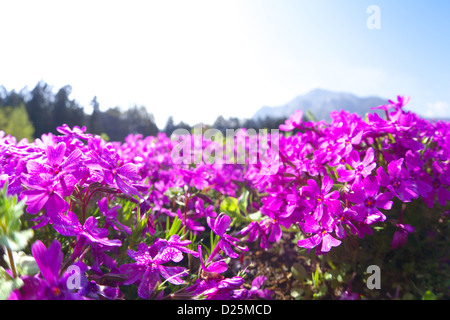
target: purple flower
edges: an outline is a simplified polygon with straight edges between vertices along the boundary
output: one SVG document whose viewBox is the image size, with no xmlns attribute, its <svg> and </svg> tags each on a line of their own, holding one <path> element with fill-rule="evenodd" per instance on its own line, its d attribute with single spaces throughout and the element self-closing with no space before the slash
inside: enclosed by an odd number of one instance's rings
<svg viewBox="0 0 450 320">
<path fill-rule="evenodd" d="M 316 159 L 316 162 L 322 164 L 327 162 L 331 162 L 336 156 L 337 158 L 336 150 L 337 148 L 335 144 L 331 141 L 327 139 L 321 142 L 318 149 L 314 151 L 314 159 Z"/>
<path fill-rule="evenodd" d="M 165 250 L 174 250 L 186 253 L 191 255 L 195 257 L 198 257 L 200 253 L 198 253 L 186 247 L 192 242 L 188 240 L 181 240 L 180 236 L 175 234 L 170 237 L 169 240 L 158 238 L 153 244 L 150 249 L 152 255 L 156 255 L 158 252 L 162 252 Z"/>
<path fill-rule="evenodd" d="M 195 169 L 191 170 L 185 169 L 180 168 L 180 172 L 182 173 L 183 177 L 183 181 L 189 186 L 193 186 L 198 190 L 202 190 L 208 186 L 208 178 L 209 176 L 207 171 L 206 170 L 207 166 L 200 164 L 198 165 L 197 165 Z"/>
<path fill-rule="evenodd" d="M 337 237 L 341 239 L 346 238 L 347 234 L 345 226 L 348 226 L 352 234 L 358 234 L 358 230 L 355 224 L 355 219 L 356 213 L 351 210 L 347 207 L 343 209 L 340 205 L 333 213 L 335 223 L 334 226 L 334 230 Z"/>
<path fill-rule="evenodd" d="M 434 206 L 434 203 L 436 196 L 438 201 L 441 206 L 445 206 L 448 200 L 450 200 L 450 191 L 447 189 L 450 185 L 450 168 L 443 168 L 440 162 L 434 161 L 432 165 L 433 176 L 434 178 L 432 181 L 432 189 L 427 195 L 423 197 L 425 202 L 430 209 Z"/>
<path fill-rule="evenodd" d="M 414 126 L 416 123 L 414 115 L 411 113 L 405 113 L 403 110 L 399 109 L 398 110 L 389 114 L 390 122 L 388 122 L 388 126 L 386 129 L 387 132 L 396 134 L 400 140 L 404 140 L 404 138 L 410 138 L 417 134 L 417 130 Z M 423 146 L 422 144 L 416 141 L 412 142 L 411 139 L 405 139 L 408 141 L 402 141 L 402 145 L 403 144 L 410 149 L 420 150 Z"/>
<path fill-rule="evenodd" d="M 256 241 L 258 238 L 260 241 L 260 246 L 262 249 L 266 249 L 270 248 L 268 236 L 270 229 L 270 219 L 265 219 L 261 221 L 253 221 L 251 222 L 241 230 L 237 234 L 244 237 L 248 235 L 247 241 L 250 242 Z"/>
<path fill-rule="evenodd" d="M 409 97 L 405 99 L 405 97 L 400 95 L 398 95 L 397 98 L 397 102 L 395 102 L 392 100 L 387 100 L 390 102 L 391 106 L 398 108 L 402 108 L 408 104 L 411 98 Z"/>
<path fill-rule="evenodd" d="M 432 180 L 430 176 L 423 170 L 424 165 L 424 161 L 420 159 L 420 155 L 418 152 L 414 152 L 410 150 L 408 150 L 405 156 L 405 163 L 409 173 L 410 178 L 414 184 L 415 188 L 422 197 L 426 197 L 431 190 L 432 192 Z"/>
<path fill-rule="evenodd" d="M 354 169 L 348 170 L 342 168 L 338 168 L 337 171 L 339 177 L 337 180 L 341 182 L 349 182 L 354 180 L 354 183 L 358 183 L 362 178 L 366 177 L 371 174 L 372 170 L 376 167 L 374 152 L 373 148 L 369 147 L 367 150 L 363 160 L 361 161 L 358 153 L 355 149 L 350 153 L 348 159 L 348 164 Z"/>
<path fill-rule="evenodd" d="M 379 185 L 374 176 L 371 176 L 366 178 L 360 183 L 353 185 L 352 192 L 347 194 L 347 200 L 355 204 L 351 208 L 357 215 L 356 220 L 363 222 L 366 224 L 370 225 L 376 222 L 381 222 L 385 221 L 386 217 L 379 209 L 379 208 L 387 210 L 391 209 L 393 202 L 389 200 L 393 198 L 391 192 L 379 193 Z"/>
<path fill-rule="evenodd" d="M 361 300 L 360 295 L 357 293 L 346 290 L 346 291 L 343 292 L 340 298 L 340 300 Z"/>
<path fill-rule="evenodd" d="M 257 298 L 266 300 L 270 300 L 272 299 L 273 291 L 268 289 L 262 289 L 263 283 L 268 279 L 264 276 L 257 276 L 257 277 L 253 279 L 252 283 L 251 288 L 248 293 L 250 299 L 253 298 Z"/>
<path fill-rule="evenodd" d="M 195 203 L 195 212 L 201 217 L 209 217 L 214 218 L 218 215 L 216 214 L 218 213 L 214 212 L 214 206 L 212 205 L 208 205 L 205 209 L 204 206 L 204 201 L 200 198 L 199 197 Z"/>
<path fill-rule="evenodd" d="M 33 277 L 24 277 L 24 286 L 19 290 L 15 290 L 8 299 L 15 300 L 77 300 L 84 299 L 80 295 L 67 288 L 68 279 L 67 275 L 60 276 L 60 270 L 63 258 L 63 254 L 61 250 L 61 244 L 56 240 L 54 240 L 47 250 L 45 246 L 39 239 L 32 245 L 31 252 L 39 268 L 42 278 L 37 276 Z"/>
<path fill-rule="evenodd" d="M 404 202 L 411 202 L 412 199 L 416 199 L 419 195 L 417 191 L 414 183 L 409 177 L 407 170 L 403 168 L 404 158 L 399 158 L 401 159 L 391 161 L 387 167 L 388 173 L 385 172 L 381 166 L 377 170 L 377 177 L 379 182 L 381 186 L 385 187 L 395 196 Z"/>
<path fill-rule="evenodd" d="M 42 174 L 40 175 L 33 175 L 27 179 L 23 178 L 22 182 L 28 189 L 21 192 L 21 197 L 26 197 L 27 212 L 31 214 L 36 214 L 43 208 L 45 208 L 47 217 L 44 221 L 46 223 L 57 215 L 65 212 L 69 209 L 69 205 L 63 198 L 71 195 L 76 182 L 73 176 L 69 175 L 59 178 L 61 179 L 54 178 L 48 174 Z"/>
<path fill-rule="evenodd" d="M 406 245 L 407 241 L 408 235 L 409 234 L 413 233 L 415 229 L 411 225 L 405 224 L 396 224 L 396 227 L 400 228 L 396 232 L 395 230 L 392 241 L 391 246 L 393 250 Z"/>
<path fill-rule="evenodd" d="M 366 235 L 372 235 L 373 233 L 373 231 L 371 227 L 364 222 L 356 222 L 355 225 L 357 229 L 357 234 L 359 238 L 363 239 L 365 236 Z"/>
<path fill-rule="evenodd" d="M 410 97 L 409 97 L 405 100 L 404 96 L 398 95 L 397 98 L 397 102 L 395 102 L 392 100 L 388 99 L 389 104 L 376 107 L 372 107 L 371 109 L 381 109 L 385 111 L 387 113 L 389 109 L 393 108 L 397 109 L 401 109 L 402 108 L 407 104 L 409 103 L 410 99 Z"/>
<path fill-rule="evenodd" d="M 247 290 L 242 288 L 245 281 L 242 277 L 235 276 L 235 277 L 219 280 L 213 279 L 209 279 L 205 280 L 197 279 L 196 283 L 186 290 L 193 293 L 194 297 L 201 297 L 207 300 L 241 300 L 247 298 L 248 295 Z"/>
<path fill-rule="evenodd" d="M 96 151 L 92 150 L 89 153 L 91 160 L 87 162 L 87 165 L 93 169 L 100 169 L 102 170 L 105 182 L 110 185 L 116 185 L 124 193 L 128 195 L 134 195 L 141 196 L 137 188 L 132 185 L 132 181 L 136 181 L 141 178 L 138 172 L 138 167 L 132 163 L 128 163 L 121 165 L 119 164 L 119 159 L 117 154 L 113 154 L 107 148 L 103 148 L 100 156 Z"/>
<path fill-rule="evenodd" d="M 79 126 L 75 126 L 71 129 L 67 124 L 63 124 L 62 126 L 57 127 L 57 131 L 63 134 L 68 137 L 72 138 L 88 140 L 91 136 L 90 134 L 86 134 L 86 127 L 84 126 L 80 128 Z"/>
<path fill-rule="evenodd" d="M 333 180 L 328 176 L 324 176 L 322 180 L 321 188 L 318 187 L 317 182 L 313 179 L 309 179 L 307 182 L 307 186 L 302 187 L 302 194 L 308 198 L 307 202 L 314 211 L 314 216 L 318 221 L 321 220 L 324 211 L 324 207 L 335 208 L 340 205 L 339 196 L 339 192 L 335 191 L 329 192 L 333 186 Z"/>
<path fill-rule="evenodd" d="M 268 239 L 271 242 L 278 242 L 281 240 L 282 236 L 282 232 L 280 220 L 272 218 L 270 221 L 269 219 L 271 228 L 270 233 Z"/>
<path fill-rule="evenodd" d="M 181 221 L 182 225 L 184 225 L 195 233 L 201 232 L 205 230 L 205 227 L 201 225 L 201 224 L 198 220 L 191 218 L 193 217 L 186 216 L 186 220 L 184 216 L 179 207 L 177 210 L 177 215 L 178 217 Z"/>
<path fill-rule="evenodd" d="M 300 124 L 301 125 L 303 117 L 303 111 L 299 110 L 296 110 L 294 114 L 289 117 L 285 122 L 285 123 L 280 125 L 279 128 L 280 130 L 285 131 L 291 131 L 296 128 L 301 128 Z"/>
<path fill-rule="evenodd" d="M 220 236 L 220 239 L 217 244 L 215 248 L 220 248 L 224 253 L 232 258 L 237 258 L 239 255 L 232 250 L 231 246 L 237 247 L 239 249 L 243 251 L 248 251 L 248 247 L 240 247 L 234 243 L 240 240 L 225 233 L 230 225 L 231 223 L 231 219 L 227 214 L 222 213 L 215 219 L 208 217 L 207 222 L 208 225 L 215 234 Z M 213 253 L 208 260 L 215 258 L 214 257 Z"/>
<path fill-rule="evenodd" d="M 65 236 L 77 236 L 79 239 L 77 245 L 84 242 L 80 240 L 85 240 L 92 244 L 98 244 L 109 247 L 114 247 L 121 246 L 121 241 L 116 239 L 111 240 L 107 238 L 108 230 L 104 228 L 98 228 L 98 222 L 96 218 L 92 216 L 86 219 L 83 225 L 81 225 L 76 214 L 70 211 L 65 215 L 58 215 L 53 221 L 53 226 L 56 231 Z"/>
<path fill-rule="evenodd" d="M 363 131 L 362 130 L 358 131 L 356 131 L 357 123 L 352 123 L 350 127 L 350 131 L 347 135 L 346 133 L 336 140 L 337 145 L 336 146 L 335 152 L 339 153 L 343 157 L 347 156 L 353 149 L 353 145 L 357 145 L 360 144 L 363 135 Z"/>
<path fill-rule="evenodd" d="M 314 234 L 312 237 L 304 239 L 299 240 L 297 243 L 298 246 L 311 250 L 313 248 L 317 247 L 317 254 L 325 253 L 330 251 L 331 247 L 335 247 L 340 245 L 341 241 L 334 238 L 331 234 L 334 228 L 333 224 L 333 220 L 326 211 L 323 216 L 320 225 L 311 215 L 305 215 L 304 222 L 300 223 L 303 233 L 310 233 Z"/>
<path fill-rule="evenodd" d="M 264 223 L 264 233 L 268 234 L 267 240 L 271 242 L 279 242 L 282 237 L 282 231 L 281 227 L 289 228 L 292 222 L 291 218 L 292 212 L 292 205 L 289 205 L 281 196 L 277 195 L 278 196 L 269 196 L 261 200 L 264 205 L 261 209 L 261 213 L 269 217 Z"/>
<path fill-rule="evenodd" d="M 199 243 L 198 248 L 198 252 L 200 259 L 201 266 L 202 270 L 208 273 L 222 273 L 228 270 L 228 266 L 224 259 L 223 259 L 216 261 L 209 262 L 207 266 L 205 264 L 203 260 L 201 245 Z"/>
<path fill-rule="evenodd" d="M 122 294 L 117 284 L 113 284 L 113 286 L 99 285 L 94 280 L 90 280 L 85 274 L 91 269 L 85 264 L 79 260 L 75 264 L 79 269 L 80 273 L 80 277 L 78 293 L 84 297 L 92 299 L 105 299 L 113 300 L 120 299 Z M 91 275 L 91 279 L 96 277 L 93 275 Z"/>
<path fill-rule="evenodd" d="M 57 144 L 55 148 L 49 144 L 46 149 L 47 161 L 42 164 L 37 163 L 32 160 L 27 163 L 28 172 L 31 174 L 36 173 L 42 173 L 44 170 L 55 175 L 62 174 L 73 174 L 75 177 L 80 178 L 87 173 L 87 168 L 82 164 L 80 160 L 82 153 L 81 149 L 75 149 L 65 158 L 66 148 L 67 150 L 66 144 L 63 142 Z M 33 167 L 37 165 L 37 168 Z"/>
<path fill-rule="evenodd" d="M 132 235 L 131 228 L 120 223 L 117 219 L 117 214 L 118 214 L 117 210 L 120 209 L 120 206 L 115 206 L 111 208 L 108 208 L 108 205 L 107 198 L 105 197 L 98 201 L 98 206 L 99 210 L 103 215 L 106 219 L 106 222 L 104 228 L 109 228 L 107 227 L 112 226 L 114 230 L 118 231 L 122 230 L 128 234 Z"/>
<path fill-rule="evenodd" d="M 154 255 L 151 254 L 152 248 L 147 246 L 145 243 L 140 243 L 138 247 L 138 251 L 130 250 L 132 249 L 127 250 L 128 255 L 137 262 L 130 264 L 125 264 L 120 266 L 119 271 L 128 276 L 123 285 L 128 285 L 139 281 L 138 294 L 142 299 L 149 299 L 162 277 L 174 285 L 180 285 L 185 282 L 180 277 L 189 275 L 187 269 L 183 267 L 164 266 L 164 264 L 170 261 L 177 262 L 181 261 L 184 257 L 180 251 L 173 248 L 166 248 L 165 250 L 159 251 Z"/>
</svg>

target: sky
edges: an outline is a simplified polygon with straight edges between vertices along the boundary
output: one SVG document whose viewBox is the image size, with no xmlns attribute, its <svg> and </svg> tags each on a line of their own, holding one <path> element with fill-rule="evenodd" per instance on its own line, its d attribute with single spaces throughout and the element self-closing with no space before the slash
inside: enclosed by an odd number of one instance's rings
<svg viewBox="0 0 450 320">
<path fill-rule="evenodd" d="M 42 79 L 56 90 L 66 85 L 72 85 L 72 97 L 90 112 L 89 103 L 96 95 L 102 111 L 115 106 L 125 109 L 133 105 L 144 105 L 154 116 L 158 127 L 163 128 L 169 116 L 192 125 L 199 123 L 213 123 L 218 116 L 249 118 L 261 107 L 282 105 L 315 88 L 348 92 L 361 96 L 379 96 L 390 100 L 402 95 L 411 97 L 410 110 L 429 117 L 450 117 L 450 1 L 378 0 L 222 0 L 194 0 L 64 1 L 0 0 L 0 84 L 8 90 L 32 89 Z M 367 9 L 375 5 L 376 11 Z"/>
</svg>

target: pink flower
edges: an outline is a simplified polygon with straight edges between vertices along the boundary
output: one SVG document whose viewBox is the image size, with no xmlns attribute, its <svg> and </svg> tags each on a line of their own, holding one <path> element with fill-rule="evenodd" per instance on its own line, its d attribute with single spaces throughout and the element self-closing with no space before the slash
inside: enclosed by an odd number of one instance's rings
<svg viewBox="0 0 450 320">
<path fill-rule="evenodd" d="M 354 150 L 350 153 L 348 159 L 348 163 L 353 169 L 349 170 L 342 168 L 338 168 L 337 171 L 339 177 L 337 180 L 340 182 L 348 182 L 352 181 L 357 184 L 361 179 L 370 175 L 374 168 L 377 166 L 375 162 L 375 156 L 373 148 L 369 147 L 366 152 L 363 160 L 361 162 L 358 152 Z"/>
<path fill-rule="evenodd" d="M 325 223 L 319 224 L 311 215 L 305 215 L 305 222 L 300 224 L 304 233 L 313 233 L 314 235 L 309 238 L 299 240 L 297 243 L 298 246 L 303 248 L 310 249 L 318 247 L 317 254 L 325 253 L 330 251 L 331 247 L 336 247 L 340 245 L 341 241 L 334 238 L 331 234 L 333 231 L 333 221 L 329 215 L 326 213 L 323 217 L 323 222 Z"/>
<path fill-rule="evenodd" d="M 391 245 L 392 249 L 397 249 L 397 248 L 405 246 L 407 242 L 408 234 L 414 233 L 415 229 L 411 225 L 405 224 L 398 224 L 395 226 L 399 228 L 400 229 L 395 232 L 394 233 Z"/>
</svg>

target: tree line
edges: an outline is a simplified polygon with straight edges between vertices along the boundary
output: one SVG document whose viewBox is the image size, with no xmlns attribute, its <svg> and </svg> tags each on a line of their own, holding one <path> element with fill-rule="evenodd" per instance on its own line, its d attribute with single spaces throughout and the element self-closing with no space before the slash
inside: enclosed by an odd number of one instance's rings
<svg viewBox="0 0 450 320">
<path fill-rule="evenodd" d="M 87 114 L 81 104 L 76 100 L 70 98 L 72 87 L 68 85 L 61 87 L 55 94 L 54 88 L 41 80 L 32 90 L 25 88 L 17 92 L 13 90 L 9 91 L 4 87 L 0 85 L 0 130 L 19 139 L 26 138 L 30 141 L 40 137 L 44 134 L 49 133 L 57 134 L 56 127 L 66 124 L 71 127 L 77 126 L 81 127 L 85 126 L 89 133 L 101 135 L 110 141 L 123 141 L 128 134 L 141 134 L 145 136 L 155 136 L 161 132 L 166 133 L 169 137 L 178 127 L 192 131 L 193 127 L 183 122 L 175 123 L 172 117 L 168 118 L 165 127 L 160 129 L 155 123 L 154 115 L 149 112 L 145 106 L 133 106 L 124 111 L 118 106 L 110 107 L 104 111 L 100 110 L 100 104 L 96 96 L 91 100 L 92 113 Z M 226 129 L 251 128 L 258 130 L 263 128 L 274 129 L 284 122 L 286 118 L 276 119 L 268 117 L 259 120 L 249 119 L 241 119 L 234 117 L 227 119 L 219 115 L 215 122 L 206 126 L 225 132 Z"/>
</svg>

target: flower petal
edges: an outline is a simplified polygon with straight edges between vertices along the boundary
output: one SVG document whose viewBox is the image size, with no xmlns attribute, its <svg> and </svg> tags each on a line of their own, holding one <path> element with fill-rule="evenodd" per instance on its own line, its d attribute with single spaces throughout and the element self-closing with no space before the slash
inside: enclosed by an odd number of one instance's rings
<svg viewBox="0 0 450 320">
<path fill-rule="evenodd" d="M 122 166 L 117 169 L 117 173 L 131 180 L 138 180 L 140 179 L 140 175 L 138 173 L 138 168 L 135 164 L 129 163 L 126 164 Z"/>
<path fill-rule="evenodd" d="M 227 240 L 221 239 L 217 244 L 223 251 L 226 255 L 234 259 L 239 257 L 239 255 L 235 252 L 232 249 L 230 245 Z"/>
<path fill-rule="evenodd" d="M 323 236 L 322 241 L 321 252 L 329 252 L 331 248 L 332 247 L 336 247 L 340 245 L 341 243 L 341 241 L 336 239 L 333 237 L 328 233 L 327 233 Z"/>
<path fill-rule="evenodd" d="M 158 269 L 162 277 L 163 277 L 169 282 L 175 285 L 180 285 L 184 283 L 184 280 L 179 277 L 186 276 L 189 274 L 186 268 L 182 267 L 173 267 L 161 266 L 162 265 L 158 266 Z"/>
<path fill-rule="evenodd" d="M 60 142 L 54 149 L 52 145 L 47 146 L 46 152 L 48 161 L 51 166 L 61 164 L 62 161 L 64 157 L 66 149 L 66 145 L 64 142 Z"/>
<path fill-rule="evenodd" d="M 138 288 L 138 294 L 141 298 L 145 299 L 149 299 L 151 294 L 152 294 L 156 286 L 160 281 L 160 277 L 158 273 L 153 271 L 151 271 L 151 268 L 147 268 L 144 274 L 141 282 Z"/>
<path fill-rule="evenodd" d="M 28 207 L 27 207 L 26 211 L 31 214 L 35 214 L 39 212 L 48 200 L 48 196 L 46 192 L 42 190 L 26 190 L 22 192 L 22 196 L 26 196 L 26 203 Z"/>
<path fill-rule="evenodd" d="M 214 225 L 214 231 L 217 235 L 222 236 L 223 236 L 226 231 L 231 223 L 231 219 L 228 215 L 224 214 L 220 214 L 216 219 Z"/>
<path fill-rule="evenodd" d="M 306 239 L 302 239 L 297 242 L 297 245 L 300 247 L 306 248 L 307 249 L 311 249 L 315 247 L 321 242 L 322 238 L 323 237 L 319 234 L 318 234 Z"/>
<path fill-rule="evenodd" d="M 59 271 L 63 258 L 63 254 L 61 250 L 61 244 L 55 239 L 47 250 L 46 246 L 38 239 L 32 246 L 31 250 L 37 264 L 41 272 L 42 276 L 46 279 L 49 284 L 56 284 L 58 280 L 59 276 Z"/>
</svg>

